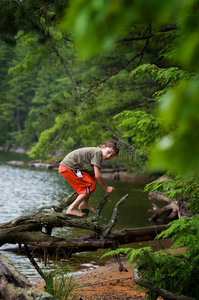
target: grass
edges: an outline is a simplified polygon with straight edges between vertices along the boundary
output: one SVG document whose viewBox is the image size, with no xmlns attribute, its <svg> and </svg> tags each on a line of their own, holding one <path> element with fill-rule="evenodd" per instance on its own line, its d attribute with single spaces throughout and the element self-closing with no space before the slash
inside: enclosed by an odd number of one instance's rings
<svg viewBox="0 0 199 300">
<path fill-rule="evenodd" d="M 66 263 L 64 267 L 60 269 L 57 262 L 57 258 L 56 257 L 55 264 L 55 268 L 49 272 L 46 273 L 45 286 L 45 291 L 49 293 L 59 300 L 66 300 L 70 298 L 70 300 L 74 300 L 78 298 L 76 294 L 72 296 L 70 296 L 70 295 L 73 290 L 78 286 L 77 281 L 76 281 L 74 276 L 70 274 L 74 271 L 69 267 L 67 263 Z"/>
</svg>

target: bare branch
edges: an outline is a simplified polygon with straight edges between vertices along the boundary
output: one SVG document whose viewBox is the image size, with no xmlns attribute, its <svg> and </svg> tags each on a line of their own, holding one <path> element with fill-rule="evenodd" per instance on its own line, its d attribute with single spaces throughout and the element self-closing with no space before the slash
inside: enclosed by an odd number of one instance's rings
<svg viewBox="0 0 199 300">
<path fill-rule="evenodd" d="M 103 238 L 106 238 L 110 233 L 112 229 L 116 223 L 117 218 L 118 214 L 118 210 L 120 205 L 123 204 L 126 199 L 127 199 L 128 195 L 127 193 L 125 196 L 121 198 L 115 206 L 114 210 L 113 211 L 111 219 L 109 223 L 106 227 L 102 234 Z"/>
<path fill-rule="evenodd" d="M 73 79 L 67 66 L 64 60 L 60 54 L 58 50 L 54 45 L 53 47 L 52 47 L 55 53 L 56 53 L 65 69 L 66 74 L 67 74 L 69 79 L 74 87 L 78 94 L 80 94 L 80 90 L 76 83 Z"/>
</svg>

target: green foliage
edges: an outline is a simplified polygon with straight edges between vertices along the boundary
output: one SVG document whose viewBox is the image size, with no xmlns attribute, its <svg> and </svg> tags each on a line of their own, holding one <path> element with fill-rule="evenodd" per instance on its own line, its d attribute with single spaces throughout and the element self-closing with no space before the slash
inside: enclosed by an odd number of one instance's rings
<svg viewBox="0 0 199 300">
<path fill-rule="evenodd" d="M 132 76 L 134 80 L 140 77 L 140 76 L 144 77 L 148 74 L 150 75 L 153 80 L 159 84 L 160 88 L 159 90 L 154 93 L 154 95 L 156 99 L 156 101 L 159 100 L 161 101 L 161 96 L 165 94 L 168 90 L 178 84 L 182 79 L 185 80 L 191 80 L 189 79 L 195 75 L 191 73 L 190 73 L 178 68 L 179 67 L 160 68 L 157 66 L 153 64 L 144 64 L 136 68 L 131 72 L 131 76 Z"/>
<path fill-rule="evenodd" d="M 151 154 L 151 161 L 154 167 L 163 168 L 167 167 L 167 168 L 176 170 L 181 174 L 192 176 L 196 174 L 199 166 L 198 153 L 199 148 L 198 139 L 199 118 L 197 113 L 199 106 L 198 98 L 199 94 L 199 86 L 198 79 L 194 79 L 189 82 L 182 82 L 179 88 L 171 91 L 165 95 L 159 107 L 159 112 L 163 122 L 165 121 L 173 123 L 177 128 L 176 136 L 166 136 L 158 142 Z"/>
<path fill-rule="evenodd" d="M 72 1 L 68 10 L 68 1 L 33 2 L 28 0 L 19 4 L 8 2 L 10 10 L 5 6 L 2 18 L 2 40 L 6 34 L 3 24 L 7 24 L 7 16 L 11 19 L 13 26 L 9 31 L 10 38 L 16 37 L 16 50 L 10 51 L 9 60 L 5 63 L 0 75 L 5 79 L 5 71 L 9 70 L 3 89 L 2 97 L 0 101 L 1 115 L 1 122 L 5 136 L 1 138 L 2 142 L 11 138 L 9 143 L 26 147 L 32 146 L 46 129 L 46 139 L 42 136 L 37 148 L 45 155 L 45 151 L 53 153 L 62 143 L 66 145 L 72 131 L 78 137 L 70 136 L 74 141 L 73 145 L 86 145 L 90 141 L 94 144 L 108 136 L 113 132 L 137 149 L 135 157 L 139 157 L 140 152 L 150 153 L 152 163 L 155 168 L 175 168 L 186 176 L 197 169 L 197 163 L 198 143 L 197 129 L 198 123 L 197 115 L 198 83 L 197 77 L 198 65 L 198 31 L 198 7 L 196 1 L 180 1 L 158 2 L 154 0 L 149 2 L 143 0 L 138 3 L 125 1 L 90 1 L 80 0 Z M 55 134 L 57 125 L 55 120 L 57 115 L 64 115 L 69 112 L 72 122 L 67 122 L 68 133 Z M 99 54 L 91 59 L 83 62 L 76 60 L 76 48 L 82 52 L 82 56 L 88 57 L 93 53 Z M 1 44 L 0 58 L 5 61 L 7 48 Z M 156 115 L 153 103 L 155 99 L 160 101 L 160 112 Z M 154 140 L 158 146 L 151 153 L 148 148 Z M 62 26 L 63 33 L 58 25 L 64 14 Z M 93 125 L 95 124 L 97 133 L 93 138 Z M 114 48 L 110 49 L 116 38 L 123 42 L 114 43 Z M 99 52 L 102 48 L 107 50 L 100 55 Z M 76 42 L 74 46 L 71 42 L 71 36 Z M 127 110 L 132 116 L 126 118 Z M 121 118 L 112 118 L 119 113 Z M 66 126 L 58 127 L 61 132 Z M 132 158 L 127 164 L 133 165 Z M 33 150 L 35 156 L 39 151 Z M 72 33 L 69 39 L 68 30 Z M 141 106 L 141 113 L 137 112 Z M 92 136 L 89 140 L 88 133 Z M 10 132 L 18 132 L 18 135 Z M 168 122 L 171 126 L 167 127 Z"/>
<path fill-rule="evenodd" d="M 67 116 L 65 115 L 61 115 L 55 119 L 55 125 L 49 129 L 46 130 L 41 134 L 39 142 L 33 147 L 32 148 L 30 154 L 29 152 L 30 157 L 49 158 L 56 154 L 60 155 L 60 151 L 64 153 L 65 147 L 71 151 L 72 151 L 75 145 L 75 140 L 72 136 L 72 133 L 67 131 L 62 130 L 60 129 L 66 128 L 68 123 L 67 120 Z M 61 145 L 60 142 L 64 137 L 64 140 Z"/>
<path fill-rule="evenodd" d="M 178 176 L 172 174 L 172 178 L 170 175 L 171 175 L 169 171 L 168 174 L 164 175 L 169 179 L 167 180 L 154 181 L 146 185 L 144 191 L 148 192 L 153 191 L 162 191 L 164 192 L 164 196 L 167 196 L 173 200 L 173 201 L 177 199 L 183 199 L 188 207 L 189 210 L 195 213 L 199 213 L 198 198 L 199 200 L 199 180 L 196 178 L 186 178 Z"/>
<path fill-rule="evenodd" d="M 51 270 L 44 275 L 46 276 L 45 283 L 45 291 L 48 293 L 52 294 L 56 299 L 65 300 L 70 299 L 72 300 L 77 299 L 76 293 L 74 296 L 70 296 L 71 292 L 73 291 L 77 284 L 76 282 L 75 284 L 74 277 L 70 274 L 73 270 L 66 264 L 60 271 L 58 264 L 57 258 L 56 257 L 55 263 L 55 267 L 52 272 L 52 270 Z"/>
<path fill-rule="evenodd" d="M 111 0 L 105 1 L 94 1 L 77 0 L 70 3 L 70 9 L 66 13 L 61 25 L 61 28 L 66 31 L 72 31 L 79 53 L 82 58 L 87 58 L 105 49 L 110 48 L 123 32 L 125 28 L 127 28 L 134 23 L 147 22 L 154 21 L 159 24 L 163 24 L 167 21 L 172 20 L 187 11 L 193 5 L 193 1 L 182 1 L 179 6 L 179 0 L 159 2 L 155 0 L 149 2 L 144 0 L 138 2 L 132 1 Z"/>
<path fill-rule="evenodd" d="M 125 248 L 121 248 L 117 250 L 106 253 L 103 257 L 119 254 L 126 254 L 130 264 L 136 263 L 134 267 L 138 269 L 141 277 L 151 281 L 158 285 L 160 287 L 164 289 L 177 294 L 181 294 L 198 299 L 199 295 L 199 285 L 198 287 L 199 274 L 199 215 L 189 218 L 184 217 L 179 220 L 171 222 L 167 229 L 157 236 L 158 239 L 172 237 L 175 241 L 172 247 L 175 250 L 181 247 L 185 247 L 183 252 L 177 255 L 165 250 L 161 250 L 155 253 L 154 253 L 150 247 L 146 247 L 139 249 Z M 147 299 L 152 299 L 154 293 L 149 290 Z"/>
<path fill-rule="evenodd" d="M 198 138 L 197 134 L 198 123 L 196 114 L 197 110 L 197 101 L 199 94 L 197 89 L 198 85 L 197 80 L 191 80 L 192 72 L 198 72 L 199 62 L 198 56 L 199 44 L 198 39 L 199 15 L 198 5 L 197 1 L 183 1 L 179 4 L 178 0 L 163 2 L 152 1 L 148 2 L 144 0 L 138 3 L 122 1 L 103 1 L 99 4 L 94 0 L 88 3 L 84 0 L 77 0 L 72 2 L 63 22 L 61 27 L 67 30 L 71 30 L 74 36 L 78 50 L 82 57 L 89 57 L 99 51 L 113 44 L 114 41 L 122 35 L 124 29 L 137 22 L 143 22 L 152 21 L 154 26 L 163 26 L 166 24 L 175 24 L 176 30 L 172 37 L 176 40 L 172 43 L 172 38 L 168 37 L 171 41 L 165 46 L 158 55 L 170 60 L 168 62 L 175 65 L 167 69 L 154 66 L 150 60 L 150 65 L 141 66 L 132 72 L 132 76 L 137 76 L 141 71 L 143 75 L 147 73 L 151 76 L 156 76 L 155 81 L 161 85 L 161 89 L 155 94 L 162 103 L 160 107 L 160 117 L 163 118 L 163 122 L 170 121 L 177 130 L 174 134 L 167 136 L 159 142 L 151 155 L 152 159 L 151 161 L 153 166 L 158 169 L 173 168 L 182 174 L 186 175 L 190 175 L 197 170 L 198 166 L 197 158 L 198 148 Z M 185 119 L 188 111 L 189 111 L 190 118 L 193 113 L 193 120 Z M 185 87 L 179 82 L 180 78 L 186 81 Z M 168 93 L 167 92 L 172 86 L 174 90 Z M 89 42 L 85 42 L 88 36 L 89 36 Z M 131 37 L 136 39 L 136 34 Z M 182 66 L 186 71 L 181 71 Z M 164 94 L 164 99 L 159 97 Z M 185 120 L 185 125 L 183 125 L 183 120 Z M 180 151 L 183 147 L 184 151 Z"/>
<path fill-rule="evenodd" d="M 118 127 L 123 129 L 124 133 L 125 132 L 123 136 L 127 138 L 131 138 L 135 147 L 136 148 L 141 149 L 139 148 L 145 147 L 153 143 L 157 140 L 158 140 L 163 136 L 165 135 L 166 131 L 166 126 L 164 126 L 164 128 L 159 119 L 150 114 L 145 113 L 147 112 L 141 111 L 125 111 L 124 109 L 124 111 L 114 117 L 115 118 L 119 118 L 122 120 Z M 132 124 L 134 124 L 133 128 Z"/>
<path fill-rule="evenodd" d="M 173 223 L 167 227 L 169 228 L 158 235 L 158 238 L 166 238 L 171 237 L 175 241 L 173 246 L 171 248 L 176 249 L 180 247 L 186 247 L 188 252 L 185 252 L 184 255 L 186 257 L 190 255 L 190 253 L 199 255 L 199 245 L 198 241 L 199 233 L 199 226 L 198 228 L 199 220 L 199 215 L 196 215 L 191 218 L 186 217 L 182 217 L 181 219 L 171 222 Z"/>
<path fill-rule="evenodd" d="M 86 125 L 82 125 L 78 127 L 76 131 L 79 136 L 80 134 L 81 138 L 81 139 L 84 145 L 87 145 L 91 147 L 95 145 L 98 146 L 100 146 L 100 144 L 96 144 L 96 135 L 101 137 L 101 144 L 104 140 L 105 141 L 110 138 L 110 136 L 109 132 L 103 130 L 99 123 L 93 122 L 89 123 L 91 124 Z"/>
</svg>

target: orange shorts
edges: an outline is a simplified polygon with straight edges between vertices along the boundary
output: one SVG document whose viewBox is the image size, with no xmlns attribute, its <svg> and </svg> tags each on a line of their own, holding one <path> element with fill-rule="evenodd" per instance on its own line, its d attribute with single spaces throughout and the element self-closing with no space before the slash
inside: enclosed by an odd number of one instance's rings
<svg viewBox="0 0 199 300">
<path fill-rule="evenodd" d="M 58 173 L 59 171 L 60 175 L 62 175 L 75 190 L 78 194 L 87 194 L 92 193 L 96 190 L 95 189 L 96 184 L 95 183 L 96 179 L 94 175 L 89 175 L 85 172 L 81 171 L 81 173 L 82 177 L 78 177 L 78 173 L 76 170 L 72 170 L 60 164 Z"/>
</svg>

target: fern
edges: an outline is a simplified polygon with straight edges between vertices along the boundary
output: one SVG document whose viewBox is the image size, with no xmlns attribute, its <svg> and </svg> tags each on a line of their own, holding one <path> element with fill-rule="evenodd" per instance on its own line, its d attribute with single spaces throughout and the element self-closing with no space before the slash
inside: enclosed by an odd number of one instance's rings
<svg viewBox="0 0 199 300">
<path fill-rule="evenodd" d="M 184 217 L 179 220 L 172 222 L 164 232 L 160 233 L 157 237 L 159 239 L 172 237 L 175 241 L 171 249 L 176 249 L 180 247 L 185 247 L 185 252 L 179 255 L 175 255 L 166 250 L 161 250 L 155 253 L 154 253 L 150 247 L 145 247 L 140 249 L 126 248 L 117 249 L 117 250 L 106 253 L 103 257 L 119 254 L 126 254 L 130 264 L 135 263 L 134 268 L 138 269 L 141 277 L 156 283 L 160 287 L 177 294 L 181 294 L 198 299 L 199 291 L 198 281 L 199 279 L 199 214 L 191 218 Z M 153 299 L 154 294 L 149 289 L 147 299 Z"/>
<path fill-rule="evenodd" d="M 136 148 L 140 148 L 144 146 L 146 146 L 145 147 L 158 140 L 163 136 L 169 131 L 169 127 L 165 125 L 161 124 L 160 119 L 154 116 L 143 111 L 130 111 L 126 110 L 114 116 L 114 119 L 120 119 L 121 121 L 120 125 L 117 127 L 124 131 L 124 137 L 131 138 Z"/>
<path fill-rule="evenodd" d="M 136 68 L 131 72 L 131 76 L 135 78 L 143 74 L 147 73 L 154 78 L 154 81 L 159 83 L 162 86 L 167 86 L 167 89 L 172 87 L 177 82 L 182 79 L 188 80 L 189 79 L 194 75 L 180 69 L 176 67 L 164 68 L 160 68 L 153 64 L 144 64 Z"/>
<path fill-rule="evenodd" d="M 144 190 L 145 192 L 156 191 L 165 191 L 164 196 L 167 196 L 173 200 L 179 199 L 183 199 L 187 204 L 187 208 L 194 213 L 199 213 L 199 201 L 198 203 L 199 195 L 199 182 L 198 178 L 185 178 L 178 176 L 176 176 L 170 172 L 165 175 L 168 179 L 165 181 L 154 181 L 146 185 L 146 186 Z"/>
</svg>

